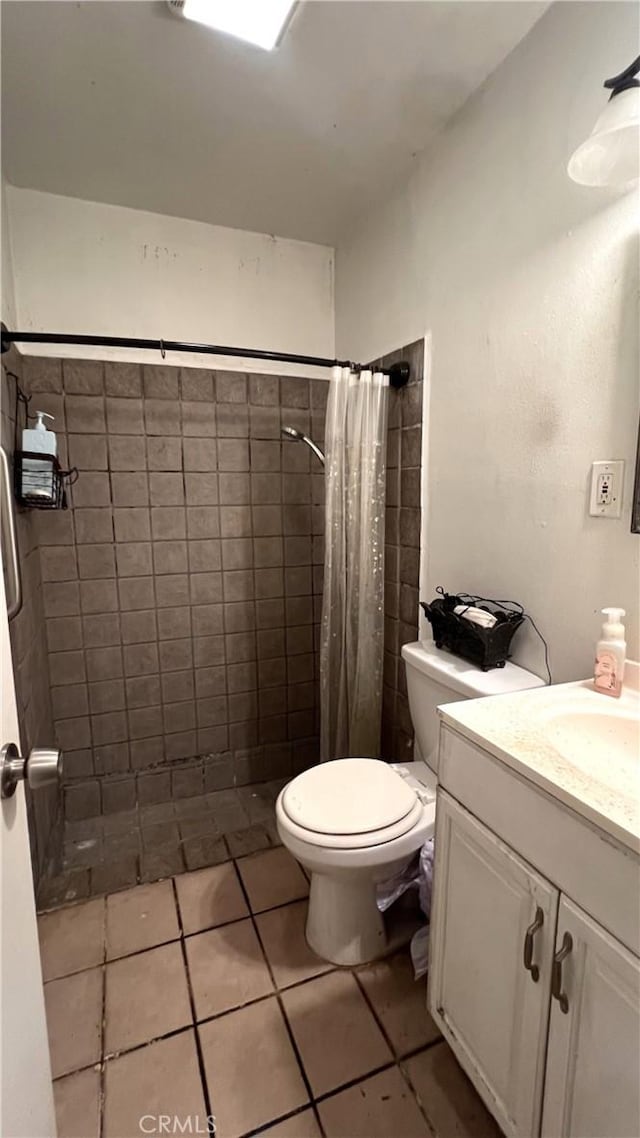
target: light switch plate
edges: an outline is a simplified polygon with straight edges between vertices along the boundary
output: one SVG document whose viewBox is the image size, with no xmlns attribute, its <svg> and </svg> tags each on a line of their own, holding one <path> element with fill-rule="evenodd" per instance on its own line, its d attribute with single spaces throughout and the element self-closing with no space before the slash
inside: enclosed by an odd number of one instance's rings
<svg viewBox="0 0 640 1138">
<path fill-rule="evenodd" d="M 595 461 L 592 465 L 592 470 L 589 513 L 593 516 L 620 518 L 621 514 L 624 471 L 624 460 L 611 460 L 609 461 Z"/>
</svg>

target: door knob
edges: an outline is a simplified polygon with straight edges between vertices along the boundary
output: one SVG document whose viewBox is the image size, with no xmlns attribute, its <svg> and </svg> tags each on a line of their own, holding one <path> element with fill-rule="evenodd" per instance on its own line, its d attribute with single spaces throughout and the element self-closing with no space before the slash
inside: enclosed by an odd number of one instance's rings
<svg viewBox="0 0 640 1138">
<path fill-rule="evenodd" d="M 26 759 L 21 756 L 15 743 L 4 744 L 0 751 L 1 795 L 3 799 L 13 796 L 19 781 L 26 779 L 32 791 L 61 780 L 63 752 L 52 748 L 33 748 Z"/>
</svg>

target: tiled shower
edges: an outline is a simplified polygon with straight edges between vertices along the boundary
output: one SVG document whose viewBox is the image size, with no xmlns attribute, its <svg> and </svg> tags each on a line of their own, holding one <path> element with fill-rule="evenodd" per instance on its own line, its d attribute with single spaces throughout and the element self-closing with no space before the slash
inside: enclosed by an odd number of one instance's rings
<svg viewBox="0 0 640 1138">
<path fill-rule="evenodd" d="M 105 891 L 222 860 L 238 851 L 276 842 L 272 802 L 283 780 L 317 761 L 319 717 L 318 650 L 322 595 L 324 472 L 305 445 L 282 438 L 281 426 L 298 427 L 323 447 L 327 383 L 321 380 L 141 364 L 20 356 L 14 349 L 4 368 L 14 372 L 35 408 L 54 415 L 61 463 L 79 470 L 67 511 L 18 511 L 26 604 L 11 628 L 18 691 L 31 707 L 27 744 L 57 742 L 66 755 L 61 796 L 49 795 L 32 820 L 36 876 L 41 878 L 41 903 Z M 399 652 L 402 642 L 416 637 L 419 562 L 422 389 L 422 343 L 383 359 L 384 367 L 402 356 L 412 361 L 412 380 L 406 389 L 390 392 L 388 459 L 383 758 L 409 757 L 412 735 Z M 12 445 L 13 427 L 6 417 L 4 443 Z M 3 408 L 10 413 L 14 401 L 9 390 Z"/>
</svg>

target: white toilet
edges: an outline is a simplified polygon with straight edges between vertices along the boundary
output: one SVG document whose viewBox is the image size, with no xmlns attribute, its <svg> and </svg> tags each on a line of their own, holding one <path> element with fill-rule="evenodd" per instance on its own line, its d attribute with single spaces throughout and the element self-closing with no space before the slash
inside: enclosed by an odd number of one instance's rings
<svg viewBox="0 0 640 1138">
<path fill-rule="evenodd" d="M 281 792 L 276 803 L 277 826 L 283 844 L 310 874 L 310 893 L 306 932 L 309 945 L 321 957 L 339 965 L 354 965 L 372 960 L 386 953 L 387 937 L 384 921 L 376 905 L 376 885 L 393 876 L 434 833 L 437 772 L 438 706 L 462 699 L 501 694 L 543 685 L 540 678 L 508 662 L 504 668 L 485 672 L 429 643 L 414 643 L 403 646 L 411 715 L 416 734 L 418 762 L 405 765 L 406 778 L 387 762 L 368 758 L 346 758 L 320 764 L 295 777 Z"/>
</svg>

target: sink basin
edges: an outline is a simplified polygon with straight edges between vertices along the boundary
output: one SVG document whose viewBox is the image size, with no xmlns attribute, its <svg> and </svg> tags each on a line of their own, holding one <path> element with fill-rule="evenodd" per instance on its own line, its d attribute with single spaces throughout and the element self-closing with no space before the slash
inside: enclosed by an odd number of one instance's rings
<svg viewBox="0 0 640 1138">
<path fill-rule="evenodd" d="M 544 732 L 549 743 L 574 767 L 627 796 L 636 795 L 640 786 L 640 718 L 631 708 L 569 707 L 565 706 L 547 714 L 544 725 Z"/>
<path fill-rule="evenodd" d="M 622 691 L 618 700 L 597 692 L 591 679 L 452 703 L 438 709 L 444 722 L 530 781 L 590 820 L 636 855 L 640 853 L 640 662 L 627 660 Z"/>
</svg>

